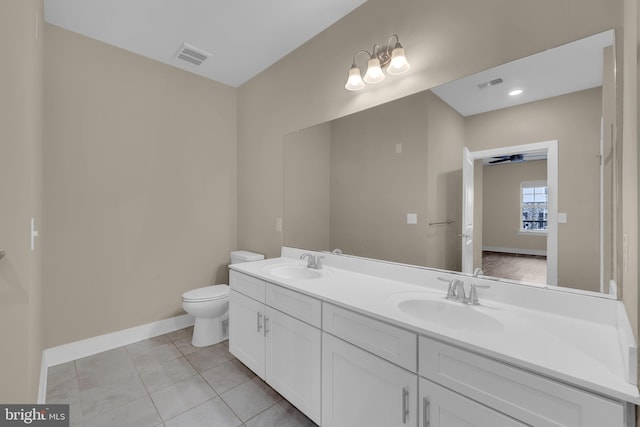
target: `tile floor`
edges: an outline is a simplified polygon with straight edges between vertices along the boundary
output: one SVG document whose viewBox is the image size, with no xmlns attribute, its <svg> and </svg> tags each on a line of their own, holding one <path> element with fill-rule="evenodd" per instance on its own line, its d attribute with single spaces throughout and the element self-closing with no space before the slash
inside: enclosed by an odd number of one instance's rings
<svg viewBox="0 0 640 427">
<path fill-rule="evenodd" d="M 69 403 L 71 426 L 152 426 L 278 427 L 312 427 L 316 425 L 262 381 L 228 352 L 228 342 L 202 348 L 193 347 L 190 342 L 192 327 L 49 368 L 47 391 L 47 403 Z"/>
</svg>

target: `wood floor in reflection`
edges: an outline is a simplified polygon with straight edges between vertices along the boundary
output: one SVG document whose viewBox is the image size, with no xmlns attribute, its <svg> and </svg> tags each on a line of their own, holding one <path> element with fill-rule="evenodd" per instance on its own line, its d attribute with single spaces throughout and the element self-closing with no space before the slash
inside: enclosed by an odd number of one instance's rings
<svg viewBox="0 0 640 427">
<path fill-rule="evenodd" d="M 546 257 L 542 256 L 514 254 L 488 251 L 483 251 L 483 270 L 485 275 L 495 277 L 510 279 L 532 283 L 542 284 L 546 283 L 547 269 Z"/>
</svg>

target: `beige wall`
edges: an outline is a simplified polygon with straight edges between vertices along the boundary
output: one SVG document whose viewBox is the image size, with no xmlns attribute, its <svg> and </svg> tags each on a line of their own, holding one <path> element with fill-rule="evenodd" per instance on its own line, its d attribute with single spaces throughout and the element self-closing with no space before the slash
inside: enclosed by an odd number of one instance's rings
<svg viewBox="0 0 640 427">
<path fill-rule="evenodd" d="M 42 93 L 42 2 L 38 0 L 5 0 L 0 3 L 0 51 L 3 57 L 0 65 L 0 165 L 0 247 L 6 251 L 6 257 L 0 261 L 0 350 L 0 403 L 23 403 L 36 401 L 43 345 L 41 265 L 41 246 L 38 240 L 34 251 L 30 251 L 30 219 L 34 218 L 38 227 L 42 220 L 41 207 Z"/>
<path fill-rule="evenodd" d="M 595 88 L 522 105 L 473 116 L 466 118 L 467 144 L 472 151 L 553 140 L 558 140 L 558 212 L 568 213 L 568 222 L 558 226 L 558 284 L 563 286 L 600 292 L 599 272 L 600 174 L 599 167 L 600 137 L 600 119 L 602 115 L 602 88 Z M 608 270 L 603 277 L 610 279 L 614 274 Z"/>
<path fill-rule="evenodd" d="M 621 68 L 623 73 L 622 112 L 623 125 L 621 134 L 622 138 L 622 160 L 620 213 L 621 225 L 619 233 L 618 248 L 626 246 L 626 252 L 620 251 L 621 255 L 618 259 L 618 267 L 620 271 L 620 278 L 624 289 L 623 300 L 637 340 L 640 318 L 638 310 L 640 293 L 638 289 L 640 253 L 638 249 L 638 201 L 638 171 L 639 153 L 638 146 L 639 142 L 638 98 L 640 87 L 639 61 L 638 48 L 640 44 L 640 0 L 624 0 L 624 48 L 623 63 Z M 638 416 L 638 425 L 640 425 L 640 416 Z M 626 245 L 623 242 L 626 235 Z"/>
<path fill-rule="evenodd" d="M 637 340 L 640 327 L 639 304 L 640 293 L 638 288 L 640 256 L 638 249 L 639 225 L 638 168 L 640 151 L 638 150 L 640 131 L 640 121 L 638 117 L 638 98 L 640 94 L 640 57 L 637 52 L 640 45 L 640 0 L 624 0 L 624 51 L 622 68 L 623 74 L 622 113 L 623 122 L 621 134 L 622 138 L 621 204 L 618 214 L 621 221 L 621 226 L 617 235 L 618 239 L 618 247 L 624 247 L 617 261 L 624 292 L 623 301 Z M 636 406 L 636 426 L 640 426 L 640 406 Z M 626 244 L 620 241 L 626 240 Z"/>
<path fill-rule="evenodd" d="M 44 275 L 46 279 L 45 301 L 46 346 L 49 347 L 182 314 L 180 294 L 189 289 L 226 281 L 229 251 L 236 248 L 236 90 L 177 69 L 47 24 L 45 64 L 45 126 L 44 199 L 46 219 L 42 234 L 45 244 Z"/>
<path fill-rule="evenodd" d="M 546 235 L 524 235 L 520 232 L 521 214 L 520 195 L 521 183 L 527 181 L 547 181 L 547 175 L 546 160 L 518 163 L 507 163 L 483 166 L 483 184 L 482 243 L 484 247 L 503 248 L 518 250 L 529 250 L 537 252 L 546 252 Z"/>
<path fill-rule="evenodd" d="M 628 25 L 635 30 L 636 40 L 636 49 L 629 49 L 625 57 L 628 61 L 633 59 L 635 54 L 636 92 L 635 103 L 631 102 L 632 105 L 626 106 L 625 111 L 629 116 L 627 126 L 635 126 L 635 135 L 631 132 L 629 144 L 633 144 L 635 137 L 636 147 L 640 144 L 640 121 L 638 117 L 638 99 L 640 96 L 640 55 L 638 55 L 638 47 L 640 47 L 640 0 L 636 0 L 635 5 L 635 25 L 633 25 L 633 9 L 630 11 L 631 21 Z M 624 301 L 627 313 L 630 317 L 636 333 L 636 341 L 638 337 L 638 323 L 640 320 L 638 316 L 638 299 L 640 295 L 638 291 L 638 264 L 640 264 L 640 254 L 638 251 L 638 220 L 638 200 L 636 200 L 636 210 L 631 209 L 631 214 L 635 214 L 636 218 L 636 223 L 630 225 L 634 232 L 632 235 L 636 240 L 636 246 L 632 248 L 635 252 L 631 252 L 632 259 L 636 260 L 635 267 L 632 271 L 633 276 L 628 280 L 628 286 L 629 290 Z M 634 169 L 638 175 L 638 155 L 640 152 L 636 152 L 636 164 L 632 163 L 626 167 Z M 640 425 L 640 406 L 636 406 L 637 420 L 637 425 Z M 638 183 L 636 179 L 636 183 L 631 183 L 632 189 L 635 189 L 635 194 L 638 194 Z M 629 70 L 625 70 L 633 77 L 634 66 Z M 633 215 L 628 220 L 633 221 Z M 625 2 L 625 12 L 627 10 Z"/>
</svg>

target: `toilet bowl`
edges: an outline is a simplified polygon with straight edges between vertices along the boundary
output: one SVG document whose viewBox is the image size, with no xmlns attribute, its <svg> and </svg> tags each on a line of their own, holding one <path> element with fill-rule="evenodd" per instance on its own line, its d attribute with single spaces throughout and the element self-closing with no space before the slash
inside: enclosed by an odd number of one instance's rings
<svg viewBox="0 0 640 427">
<path fill-rule="evenodd" d="M 226 323 L 228 319 L 228 312 L 229 288 L 227 284 L 204 287 L 192 290 L 183 294 L 182 299 L 182 307 L 189 314 L 195 317 L 195 321 L 192 341 L 192 345 L 196 347 L 202 347 L 212 345 L 227 339 L 228 335 L 228 329 Z"/>
<path fill-rule="evenodd" d="M 195 318 L 194 328 L 192 340 L 192 345 L 196 347 L 202 347 L 212 345 L 220 342 L 228 338 L 228 326 L 229 286 L 225 284 L 202 287 L 186 292 L 182 296 L 182 305 L 184 310 Z M 231 254 L 231 263 L 250 262 L 264 259 L 263 255 L 247 251 L 233 251 Z"/>
</svg>

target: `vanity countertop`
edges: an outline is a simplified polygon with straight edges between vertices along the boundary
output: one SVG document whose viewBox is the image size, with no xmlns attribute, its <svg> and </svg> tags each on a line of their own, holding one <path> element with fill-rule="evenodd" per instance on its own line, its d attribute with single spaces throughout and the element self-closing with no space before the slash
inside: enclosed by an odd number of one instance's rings
<svg viewBox="0 0 640 427">
<path fill-rule="evenodd" d="M 447 284 L 437 281 L 438 276 L 455 277 L 448 273 L 420 269 L 418 273 L 426 275 L 423 283 L 380 277 L 376 269 L 386 269 L 385 265 L 372 265 L 372 275 L 345 267 L 345 262 L 336 262 L 337 266 L 331 265 L 331 255 L 323 254 L 328 260 L 319 277 L 308 279 L 285 279 L 268 273 L 273 266 L 286 264 L 303 266 L 307 263 L 297 259 L 298 250 L 291 250 L 283 257 L 231 265 L 230 269 L 262 279 L 322 300 L 477 353 L 619 400 L 640 404 L 640 396 L 637 386 L 626 380 L 635 375 L 635 357 L 625 357 L 625 352 L 636 352 L 635 343 L 629 341 L 628 325 L 619 325 L 620 321 L 603 322 L 590 319 L 588 313 L 584 316 L 565 315 L 558 311 L 541 309 L 534 304 L 519 304 L 490 297 L 499 293 L 496 289 L 486 292 L 479 290 L 481 308 L 445 301 Z M 398 302 L 413 297 L 461 305 L 456 310 L 466 316 L 461 310 L 478 310 L 492 319 L 491 328 L 465 327 L 464 321 L 444 322 L 420 319 L 398 309 Z M 586 311 L 593 311 L 594 305 L 601 304 L 607 310 L 624 310 L 620 301 L 611 300 L 591 301 L 596 298 L 562 293 L 558 298 L 569 298 L 574 304 L 587 303 Z M 505 287 L 504 283 L 474 279 L 476 283 L 491 284 L 498 288 Z M 471 278 L 465 277 L 467 289 Z M 395 266 L 394 268 L 413 268 L 409 266 Z M 512 285 L 509 292 L 518 287 Z"/>
</svg>

